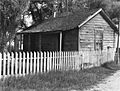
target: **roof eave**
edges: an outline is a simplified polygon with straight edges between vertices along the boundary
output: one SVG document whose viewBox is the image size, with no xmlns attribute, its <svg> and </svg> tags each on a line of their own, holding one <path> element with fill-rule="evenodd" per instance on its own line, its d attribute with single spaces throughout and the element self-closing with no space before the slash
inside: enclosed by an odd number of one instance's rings
<svg viewBox="0 0 120 91">
<path fill-rule="evenodd" d="M 113 28 L 117 33 L 118 30 L 116 26 L 108 16 L 102 9 L 101 7 L 99 10 L 92 15 L 87 18 L 84 22 L 77 26 L 79 27 L 79 28 L 86 24 L 86 23 L 96 16 L 97 14 L 102 13 L 102 16 L 106 18 L 104 19 L 107 19 L 107 23 L 108 21 L 111 26 L 111 28 Z"/>
</svg>

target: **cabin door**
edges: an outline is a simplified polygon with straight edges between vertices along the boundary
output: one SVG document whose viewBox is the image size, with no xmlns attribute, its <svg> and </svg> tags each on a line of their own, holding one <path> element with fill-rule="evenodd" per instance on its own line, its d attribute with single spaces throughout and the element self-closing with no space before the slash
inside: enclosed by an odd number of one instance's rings
<svg viewBox="0 0 120 91">
<path fill-rule="evenodd" d="M 95 30 L 95 34 L 94 32 L 95 36 L 94 34 L 95 39 L 94 43 L 96 44 L 94 46 L 95 50 L 103 50 L 103 31 L 101 30 Z"/>
</svg>

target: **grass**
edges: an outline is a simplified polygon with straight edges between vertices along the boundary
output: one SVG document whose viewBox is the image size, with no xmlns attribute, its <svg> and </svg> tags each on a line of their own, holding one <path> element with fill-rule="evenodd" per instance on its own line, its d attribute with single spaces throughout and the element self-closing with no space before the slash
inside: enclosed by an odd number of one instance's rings
<svg viewBox="0 0 120 91">
<path fill-rule="evenodd" d="M 54 71 L 44 74 L 28 75 L 24 77 L 10 77 L 6 79 L 0 84 L 5 90 L 2 91 L 68 91 L 69 89 L 82 90 L 89 87 L 89 86 L 94 85 L 100 81 L 104 78 L 105 78 L 118 70 L 120 70 L 120 66 L 117 66 L 114 62 L 104 63 L 101 67 L 96 67 L 88 69 L 77 71 L 60 71 L 54 72 Z M 21 89 L 23 90 L 20 90 Z"/>
</svg>

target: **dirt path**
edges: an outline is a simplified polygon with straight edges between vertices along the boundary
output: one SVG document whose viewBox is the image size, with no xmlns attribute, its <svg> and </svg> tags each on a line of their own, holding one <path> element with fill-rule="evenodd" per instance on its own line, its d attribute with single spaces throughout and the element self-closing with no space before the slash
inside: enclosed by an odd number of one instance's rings
<svg viewBox="0 0 120 91">
<path fill-rule="evenodd" d="M 82 90 L 85 91 L 120 91 L 120 70 L 118 71 L 111 76 L 107 78 L 106 79 L 95 86 L 92 87 L 86 90 Z"/>
</svg>

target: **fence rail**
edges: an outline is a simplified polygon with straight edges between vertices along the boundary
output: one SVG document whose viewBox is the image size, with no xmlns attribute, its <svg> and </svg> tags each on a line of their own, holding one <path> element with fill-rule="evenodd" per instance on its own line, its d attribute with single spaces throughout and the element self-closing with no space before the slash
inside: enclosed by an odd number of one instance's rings
<svg viewBox="0 0 120 91">
<path fill-rule="evenodd" d="M 45 73 L 54 70 L 54 71 L 59 70 L 78 70 L 87 68 L 95 66 L 98 66 L 106 62 L 106 61 L 110 61 L 114 59 L 114 52 L 112 51 L 107 52 L 89 51 L 76 51 L 72 52 L 18 52 L 12 53 L 14 52 L 8 53 L 0 53 L 0 78 L 4 77 L 13 76 L 23 76 L 28 74 L 43 73 Z"/>
</svg>

